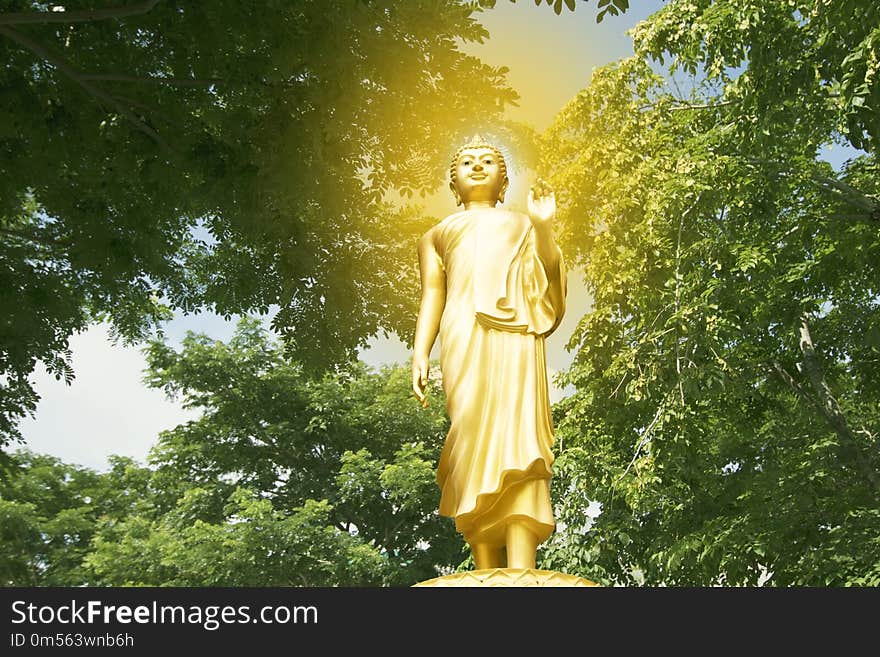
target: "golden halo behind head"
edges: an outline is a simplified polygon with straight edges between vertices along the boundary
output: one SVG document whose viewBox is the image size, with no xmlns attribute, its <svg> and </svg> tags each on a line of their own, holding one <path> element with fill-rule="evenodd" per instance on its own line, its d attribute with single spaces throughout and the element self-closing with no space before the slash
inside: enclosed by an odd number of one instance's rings
<svg viewBox="0 0 880 657">
<path fill-rule="evenodd" d="M 501 150 L 494 145 L 490 143 L 479 134 L 475 134 L 468 143 L 461 146 L 456 152 L 452 159 L 450 167 L 450 185 L 460 205 L 457 193 L 455 190 L 457 180 L 456 171 L 458 160 L 462 152 L 467 149 L 485 148 L 492 150 L 495 154 L 499 161 L 501 174 L 503 179 L 502 186 L 502 190 L 498 200 L 503 203 L 505 192 L 509 183 L 507 172 L 507 164 L 504 155 Z"/>
</svg>

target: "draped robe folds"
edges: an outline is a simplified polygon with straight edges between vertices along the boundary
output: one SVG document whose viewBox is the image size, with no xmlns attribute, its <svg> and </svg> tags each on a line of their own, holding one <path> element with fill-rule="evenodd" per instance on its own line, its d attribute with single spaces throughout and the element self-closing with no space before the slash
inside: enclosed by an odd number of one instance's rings
<svg viewBox="0 0 880 657">
<path fill-rule="evenodd" d="M 554 523 L 549 491 L 552 462 L 553 426 L 550 412 L 544 339 L 558 326 L 564 312 L 566 273 L 561 257 L 557 269 L 549 275 L 536 252 L 534 230 L 526 214 L 497 209 L 455 213 L 433 228 L 432 241 L 446 274 L 446 302 L 440 325 L 441 369 L 451 426 L 440 459 L 437 476 L 441 491 L 440 514 L 455 518 L 457 528 L 469 543 L 503 544 L 506 525 L 512 518 L 526 523 L 542 542 L 553 532 Z"/>
</svg>

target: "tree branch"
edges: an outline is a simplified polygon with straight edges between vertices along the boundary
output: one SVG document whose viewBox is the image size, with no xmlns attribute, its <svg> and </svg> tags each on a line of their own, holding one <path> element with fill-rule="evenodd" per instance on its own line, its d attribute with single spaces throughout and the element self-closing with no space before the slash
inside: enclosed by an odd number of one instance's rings
<svg viewBox="0 0 880 657">
<path fill-rule="evenodd" d="M 77 11 L 49 12 L 25 12 L 0 14 L 0 25 L 12 25 L 42 23 L 63 23 L 86 22 L 109 19 L 123 18 L 146 13 L 158 4 L 160 0 L 145 0 L 131 4 L 113 8 Z"/>
<path fill-rule="evenodd" d="M 825 378 L 821 363 L 815 351 L 811 336 L 807 315 L 802 313 L 799 330 L 799 346 L 803 356 L 802 370 L 806 375 L 817 398 L 819 408 L 826 419 L 840 438 L 845 451 L 853 457 L 860 472 L 876 491 L 880 492 L 880 478 L 862 452 L 858 441 L 848 425 L 845 417 Z"/>
<path fill-rule="evenodd" d="M 177 126 L 177 123 L 154 107 L 152 107 L 134 99 L 123 96 L 113 95 L 113 98 L 119 101 L 127 104 L 136 109 L 150 112 L 155 116 L 172 126 Z"/>
<path fill-rule="evenodd" d="M 80 79 L 88 81 L 108 81 L 131 82 L 145 82 L 157 84 L 165 84 L 173 86 L 208 86 L 215 84 L 222 83 L 223 79 L 215 78 L 200 79 L 192 78 L 183 78 L 151 76 L 137 76 L 114 74 L 102 74 L 80 74 Z"/>
<path fill-rule="evenodd" d="M 704 104 L 699 104 L 695 105 L 691 104 L 686 104 L 669 108 L 670 111 L 685 111 L 696 110 L 713 109 L 738 103 L 739 101 L 728 100 L 730 101 L 721 101 L 716 103 Z"/>
<path fill-rule="evenodd" d="M 868 214 L 869 218 L 875 221 L 880 221 L 880 202 L 876 199 L 864 193 L 841 180 L 829 176 L 813 173 L 810 177 L 824 189 L 829 190 L 835 190 L 849 203 L 864 210 Z"/>
<path fill-rule="evenodd" d="M 720 101 L 716 103 L 700 104 L 688 104 L 677 101 L 680 104 L 668 108 L 669 111 L 686 111 L 712 109 L 736 104 L 740 101 L 730 100 L 725 101 Z M 637 111 L 641 111 L 657 108 L 657 103 L 640 106 Z"/>
<path fill-rule="evenodd" d="M 671 390 L 660 402 L 653 418 L 645 430 L 636 446 L 633 456 L 623 473 L 615 480 L 614 484 L 622 480 L 627 474 L 638 458 L 642 449 L 648 442 L 654 429 L 659 421 L 666 403 L 674 393 Z"/>
<path fill-rule="evenodd" d="M 630 372 L 626 371 L 620 381 L 615 388 L 613 392 L 609 395 L 608 399 L 614 398 Z M 560 451 L 561 453 L 561 446 Z"/>
<path fill-rule="evenodd" d="M 4 228 L 0 228 L 0 233 L 12 236 L 18 238 L 51 246 L 58 247 L 64 247 L 70 243 L 66 241 L 61 241 L 51 238 L 13 229 Z"/>
<path fill-rule="evenodd" d="M 21 33 L 11 28 L 0 25 L 0 34 L 14 41 L 51 64 L 79 85 L 94 97 L 107 103 L 134 125 L 137 129 L 150 137 L 166 150 L 172 150 L 158 133 L 112 96 L 98 87 L 83 79 L 82 74 L 64 59 L 52 53 L 38 43 Z"/>
<path fill-rule="evenodd" d="M 781 377 L 797 394 L 817 408 L 821 406 L 818 400 L 807 392 L 782 365 L 778 362 L 774 360 L 773 365 L 775 370 Z"/>
<path fill-rule="evenodd" d="M 691 212 L 695 209 L 702 199 L 704 193 L 701 191 L 697 196 L 692 205 L 685 211 L 681 213 L 677 234 L 677 240 L 675 258 L 675 286 L 674 309 L 676 316 L 680 313 L 681 288 L 681 281 L 682 277 L 680 269 L 681 261 L 681 252 L 682 236 L 685 220 Z M 680 318 L 676 317 L 675 334 L 675 361 L 678 385 L 682 407 L 686 406 L 681 375 L 681 364 L 680 345 L 681 341 L 680 324 Z"/>
<path fill-rule="evenodd" d="M 880 199 L 866 193 L 839 179 L 816 172 L 810 172 L 810 179 L 824 190 L 838 193 L 842 200 L 864 211 L 869 219 L 880 222 Z M 781 163 L 759 158 L 748 158 L 749 163 L 769 165 L 778 169 L 778 175 L 784 176 L 790 173 Z"/>
</svg>

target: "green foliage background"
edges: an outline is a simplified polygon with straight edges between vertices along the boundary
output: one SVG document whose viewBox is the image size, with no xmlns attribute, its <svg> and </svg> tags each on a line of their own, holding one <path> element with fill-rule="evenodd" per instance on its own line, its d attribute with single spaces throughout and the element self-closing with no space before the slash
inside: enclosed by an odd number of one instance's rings
<svg viewBox="0 0 880 657">
<path fill-rule="evenodd" d="M 584 267 L 596 301 L 570 341 L 577 356 L 563 380 L 577 390 L 556 409 L 559 436 L 566 447 L 557 466 L 556 490 L 566 528 L 548 549 L 548 563 L 613 582 L 686 585 L 877 585 L 880 581 L 878 397 L 880 342 L 880 242 L 876 146 L 880 130 L 876 100 L 880 14 L 872 2 L 711 2 L 673 1 L 634 31 L 635 56 L 595 72 L 592 83 L 564 108 L 543 142 L 544 164 L 564 201 L 567 249 Z M 847 144 L 864 150 L 838 173 L 816 157 L 821 146 L 831 143 Z M 685 84 L 686 95 L 651 67 L 664 60 Z M 585 498 L 602 501 L 602 512 L 586 534 Z"/>
<path fill-rule="evenodd" d="M 481 124 L 496 121 L 511 139 L 538 149 L 542 171 L 558 192 L 561 247 L 582 268 L 594 302 L 569 341 L 575 360 L 561 381 L 576 391 L 554 407 L 559 454 L 553 482 L 559 528 L 541 551 L 541 564 L 608 584 L 877 586 L 880 582 L 880 236 L 877 142 L 880 137 L 880 9 L 870 0 L 672 0 L 634 31 L 635 56 L 602 68 L 533 144 L 528 128 L 502 122 L 503 107 L 515 99 L 504 73 L 461 53 L 455 42 L 486 38 L 477 16 L 494 2 L 276 2 L 254 17 L 237 2 L 120 2 L 99 17 L 93 2 L 67 3 L 67 16 L 33 18 L 43 5 L 22 1 L 0 2 L 0 113 L 0 441 L 15 440 L 17 420 L 36 408 L 28 377 L 39 360 L 69 378 L 67 338 L 94 320 L 106 317 L 123 337 L 138 341 L 169 312 L 207 307 L 228 315 L 278 308 L 275 342 L 255 320 L 245 320 L 228 345 L 192 334 L 178 351 L 160 340 L 148 343 L 148 382 L 202 411 L 201 417 L 161 435 L 146 467 L 120 458 L 102 475 L 24 451 L 7 458 L 0 483 L 0 580 L 3 584 L 302 585 L 403 585 L 463 566 L 467 556 L 449 521 L 438 518 L 434 467 L 446 429 L 439 389 L 427 413 L 410 400 L 407 367 L 371 372 L 350 357 L 377 330 L 410 334 L 418 295 L 411 264 L 414 240 L 433 220 L 390 198 L 432 189 L 456 137 L 469 130 L 473 97 L 482 98 Z M 817 156 L 831 142 L 859 150 L 838 172 Z M 596 3 L 597 19 L 627 9 L 627 2 Z"/>
</svg>

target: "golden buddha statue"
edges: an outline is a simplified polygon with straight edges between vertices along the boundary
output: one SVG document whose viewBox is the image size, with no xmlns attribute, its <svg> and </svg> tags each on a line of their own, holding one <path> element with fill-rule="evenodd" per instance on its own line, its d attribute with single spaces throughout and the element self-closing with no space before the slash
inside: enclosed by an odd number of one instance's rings
<svg viewBox="0 0 880 657">
<path fill-rule="evenodd" d="M 462 210 L 447 217 L 422 236 L 418 246 L 422 293 L 414 344 L 412 371 L 414 394 L 426 406 L 430 351 L 439 333 L 441 350 L 440 363 L 451 426 L 440 459 L 437 476 L 442 493 L 439 513 L 453 518 L 471 549 L 477 569 L 535 569 L 536 548 L 553 533 L 554 521 L 549 491 L 553 439 L 544 340 L 558 326 L 565 309 L 566 273 L 562 255 L 554 239 L 555 195 L 541 179 L 530 189 L 527 214 L 500 207 L 509 183 L 505 159 L 499 150 L 478 136 L 456 153 L 450 169 L 450 187 Z"/>
</svg>

